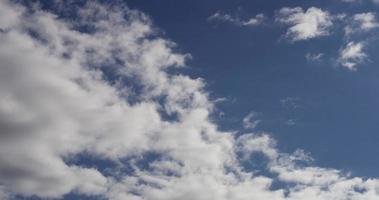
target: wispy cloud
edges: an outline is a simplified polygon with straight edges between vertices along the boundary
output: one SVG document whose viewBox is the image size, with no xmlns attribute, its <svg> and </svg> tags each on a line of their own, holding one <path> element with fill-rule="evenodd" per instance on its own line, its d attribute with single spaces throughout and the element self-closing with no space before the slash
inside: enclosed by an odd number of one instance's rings
<svg viewBox="0 0 379 200">
<path fill-rule="evenodd" d="M 353 15 L 353 16 L 350 21 L 349 19 L 348 25 L 345 28 L 345 34 L 348 36 L 353 35 L 351 34 L 362 32 L 366 32 L 370 31 L 379 27 L 379 24 L 376 18 L 376 17 L 375 13 L 369 12 L 365 13 L 361 13 Z"/>
<path fill-rule="evenodd" d="M 257 119 L 257 113 L 255 112 L 251 112 L 243 118 L 242 124 L 245 129 L 255 129 L 261 122 L 261 120 Z"/>
<path fill-rule="evenodd" d="M 302 106 L 300 98 L 296 97 L 286 97 L 282 99 L 280 99 L 280 101 L 281 105 L 285 108 L 290 109 L 296 109 L 303 108 L 303 104 Z"/>
<path fill-rule="evenodd" d="M 244 20 L 239 17 L 238 15 L 234 16 L 230 15 L 232 14 L 227 14 L 220 12 L 222 11 L 217 11 L 217 12 L 210 16 L 207 20 L 210 22 L 225 22 L 233 24 L 237 26 L 256 26 L 261 24 L 264 22 L 265 18 L 264 14 L 258 14 L 254 17 Z"/>
<path fill-rule="evenodd" d="M 379 4 L 379 0 L 341 0 L 342 2 L 353 3 L 359 3 L 368 2 L 372 2 L 376 4 Z"/>
<path fill-rule="evenodd" d="M 312 62 L 319 62 L 323 60 L 324 54 L 322 53 L 307 53 L 305 57 L 307 61 Z"/>
</svg>

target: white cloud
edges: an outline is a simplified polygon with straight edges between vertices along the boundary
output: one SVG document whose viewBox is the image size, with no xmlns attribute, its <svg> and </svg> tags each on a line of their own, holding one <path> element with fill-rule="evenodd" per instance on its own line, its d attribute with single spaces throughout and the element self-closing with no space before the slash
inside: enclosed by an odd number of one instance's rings
<svg viewBox="0 0 379 200">
<path fill-rule="evenodd" d="M 358 22 L 360 22 L 360 28 L 366 31 L 371 30 L 371 29 L 379 27 L 379 25 L 377 21 L 374 13 L 370 12 L 366 13 L 354 14 L 353 19 Z"/>
<path fill-rule="evenodd" d="M 301 7 L 290 8 L 286 7 L 279 10 L 275 20 L 285 24 L 290 25 L 289 29 L 287 30 L 286 37 L 291 40 L 294 41 L 306 40 L 318 37 L 323 36 L 329 35 L 329 30 L 333 24 L 332 20 L 332 16 L 326 11 L 321 10 L 320 8 L 312 7 L 304 11 Z"/>
<path fill-rule="evenodd" d="M 349 23 L 345 28 L 345 34 L 348 36 L 355 33 L 360 32 L 367 32 L 379 27 L 379 23 L 377 21 L 375 14 L 371 12 L 369 12 L 365 13 L 355 14 L 352 18 L 352 19 Z"/>
<path fill-rule="evenodd" d="M 322 53 L 307 53 L 306 56 L 305 55 L 307 61 L 312 62 L 318 62 L 322 61 L 322 60 L 324 56 L 324 54 Z"/>
<path fill-rule="evenodd" d="M 261 121 L 261 120 L 256 119 L 257 113 L 255 112 L 251 112 L 243 118 L 242 123 L 242 124 L 245 129 L 253 129 L 257 127 Z"/>
<path fill-rule="evenodd" d="M 240 19 L 241 18 L 237 16 L 233 16 L 229 14 L 225 14 L 219 11 L 208 17 L 208 21 L 212 22 L 215 21 L 224 22 L 228 22 L 238 26 L 254 26 L 262 24 L 264 22 L 265 18 L 264 14 L 258 14 L 254 17 L 250 18 L 246 20 Z"/>
<path fill-rule="evenodd" d="M 353 42 L 349 42 L 340 52 L 339 61 L 342 66 L 354 71 L 357 70 L 356 65 L 363 63 L 367 58 L 367 54 L 364 52 L 365 44 L 364 42 L 357 42 L 359 43 Z"/>
<path fill-rule="evenodd" d="M 341 0 L 342 2 L 353 3 L 361 3 L 365 1 L 370 1 L 374 3 L 379 3 L 379 0 Z"/>
<path fill-rule="evenodd" d="M 309 166 L 297 165 L 298 161 L 310 160 L 306 155 L 298 151 L 293 154 L 282 153 L 276 148 L 274 140 L 266 134 L 245 134 L 241 136 L 228 132 L 221 132 L 209 118 L 214 106 L 204 88 L 205 82 L 200 79 L 193 79 L 187 76 L 170 74 L 168 68 L 184 66 L 187 55 L 175 54 L 173 42 L 160 38 L 154 30 L 148 17 L 138 11 L 128 9 L 124 6 L 111 7 L 90 2 L 83 8 L 78 9 L 72 5 L 56 5 L 79 13 L 78 21 L 66 21 L 51 13 L 37 9 L 27 15 L 20 14 L 20 7 L 0 1 L 0 10 L 6 10 L 14 18 L 1 24 L 0 47 L 0 198 L 15 194 L 48 198 L 59 198 L 68 193 L 74 192 L 84 195 L 102 195 L 105 199 L 120 200 L 164 200 L 189 199 L 206 200 L 210 199 L 229 200 L 271 199 L 276 200 L 315 199 L 321 200 L 334 199 L 378 199 L 378 179 L 364 179 L 341 174 L 338 170 Z M 243 162 L 257 152 L 265 155 L 268 159 L 267 169 L 272 172 L 273 177 L 258 175 L 244 167 Z M 116 164 L 106 174 L 98 166 L 90 167 L 69 161 L 83 154 L 108 161 Z M 275 179 L 287 184 L 288 188 L 274 190 L 270 187 Z M 89 33 L 77 31 L 77 26 L 92 27 Z M 145 156 L 151 152 L 157 155 L 147 161 Z M 113 73 L 117 81 L 107 79 L 108 73 Z M 175 116 L 173 120 L 164 119 L 163 114 Z M 143 166 L 138 162 L 145 162 Z"/>
</svg>

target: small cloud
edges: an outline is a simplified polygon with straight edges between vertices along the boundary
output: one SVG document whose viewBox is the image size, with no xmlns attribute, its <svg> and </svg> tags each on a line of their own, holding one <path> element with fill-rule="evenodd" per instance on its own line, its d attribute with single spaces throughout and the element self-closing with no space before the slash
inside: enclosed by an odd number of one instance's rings
<svg viewBox="0 0 379 200">
<path fill-rule="evenodd" d="M 289 160 L 293 161 L 294 162 L 299 161 L 307 163 L 310 163 L 314 161 L 314 159 L 311 155 L 310 153 L 306 152 L 302 149 L 297 149 L 293 154 L 289 156 Z"/>
<path fill-rule="evenodd" d="M 344 67 L 348 68 L 349 70 L 356 71 L 356 65 L 359 64 L 363 63 L 367 58 L 368 57 L 366 53 L 363 51 L 365 47 L 365 43 L 363 42 L 350 42 L 340 51 L 340 55 L 338 60 L 340 64 Z"/>
<path fill-rule="evenodd" d="M 342 2 L 351 3 L 361 3 L 366 0 L 341 0 Z M 370 1 L 376 4 L 379 4 L 379 0 L 367 0 L 365 1 Z"/>
<path fill-rule="evenodd" d="M 215 21 L 230 22 L 234 22 L 235 20 L 231 15 L 227 14 L 223 14 L 219 11 L 217 11 L 217 12 L 210 16 L 207 20 L 210 21 Z"/>
<path fill-rule="evenodd" d="M 280 9 L 276 17 L 276 21 L 286 24 L 291 26 L 287 29 L 286 37 L 292 41 L 297 41 L 306 40 L 323 36 L 329 35 L 329 30 L 333 23 L 332 21 L 333 17 L 326 11 L 321 10 L 320 8 L 312 7 L 305 11 L 299 7 L 291 8 L 285 7 Z"/>
<path fill-rule="evenodd" d="M 227 22 L 233 24 L 237 26 L 254 26 L 262 24 L 265 19 L 265 18 L 264 14 L 261 13 L 256 15 L 255 17 L 250 18 L 246 20 L 241 19 L 239 16 L 233 16 L 229 14 L 222 13 L 221 11 L 217 11 L 217 12 L 209 17 L 208 18 L 207 20 L 210 22 Z"/>
<path fill-rule="evenodd" d="M 307 53 L 306 56 L 305 55 L 307 61 L 312 62 L 318 62 L 322 61 L 322 60 L 324 56 L 324 54 L 322 53 Z"/>
<path fill-rule="evenodd" d="M 300 102 L 300 98 L 296 97 L 288 97 L 281 99 L 280 102 L 283 107 L 289 109 L 298 109 L 303 107 Z"/>
<path fill-rule="evenodd" d="M 289 119 L 284 123 L 289 126 L 293 126 L 296 125 L 297 121 L 296 119 Z"/>
<path fill-rule="evenodd" d="M 215 103 L 222 103 L 228 101 L 228 99 L 224 97 L 220 97 L 222 98 L 218 98 L 212 101 Z"/>
<path fill-rule="evenodd" d="M 288 113 L 292 113 L 292 116 L 287 118 L 284 122 L 287 126 L 293 126 L 297 124 L 298 122 L 298 120 L 296 116 L 297 112 L 301 109 L 305 107 L 304 106 L 301 101 L 300 98 L 296 97 L 288 97 L 281 99 L 280 102 L 282 106 Z"/>
<path fill-rule="evenodd" d="M 265 16 L 262 14 L 257 14 L 255 17 L 251 18 L 250 19 L 246 21 L 242 21 L 242 24 L 245 26 L 253 26 L 262 24 L 265 19 Z"/>
<path fill-rule="evenodd" d="M 360 32 L 368 32 L 374 29 L 379 27 L 379 24 L 374 13 L 370 12 L 365 13 L 355 14 L 352 18 L 349 24 L 345 28 L 345 34 L 348 36 L 355 33 Z"/>
<path fill-rule="evenodd" d="M 253 129 L 257 127 L 261 122 L 261 120 L 257 120 L 256 117 L 257 117 L 257 113 L 255 112 L 250 112 L 249 114 L 245 116 L 242 122 L 244 128 L 247 129 Z"/>
</svg>

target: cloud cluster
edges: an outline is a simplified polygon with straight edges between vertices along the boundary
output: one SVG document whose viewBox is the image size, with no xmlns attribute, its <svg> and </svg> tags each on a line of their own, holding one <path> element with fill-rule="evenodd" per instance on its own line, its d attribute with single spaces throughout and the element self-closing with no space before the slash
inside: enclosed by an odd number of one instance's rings
<svg viewBox="0 0 379 200">
<path fill-rule="evenodd" d="M 58 12 L 45 11 L 36 6 L 27 7 L 0 0 L 0 198 L 5 199 L 16 195 L 46 198 L 60 198 L 69 193 L 91 196 L 96 195 L 113 200 L 207 200 L 211 199 L 228 200 L 242 200 L 269 199 L 276 200 L 325 199 L 346 200 L 378 199 L 379 180 L 351 177 L 337 170 L 312 166 L 310 157 L 300 150 L 290 154 L 279 152 L 273 139 L 266 134 L 238 134 L 219 131 L 216 124 L 208 118 L 214 106 L 204 88 L 205 82 L 201 79 L 194 79 L 182 74 L 172 74 L 170 69 L 183 67 L 189 55 L 176 53 L 174 43 L 158 36 L 149 18 L 141 12 L 129 9 L 124 5 L 109 6 L 89 1 L 83 6 L 56 1 Z M 246 161 L 253 160 L 260 153 L 268 159 L 265 168 L 270 175 L 261 175 Z M 75 20 L 59 17 L 59 9 L 69 9 L 74 12 Z M 279 182 L 283 187 L 273 189 L 273 182 Z"/>
<path fill-rule="evenodd" d="M 353 71 L 357 70 L 357 65 L 363 63 L 367 60 L 368 56 L 364 51 L 367 43 L 363 41 L 356 42 L 351 38 L 356 38 L 356 35 L 361 34 L 366 34 L 378 28 L 379 24 L 376 18 L 376 14 L 372 12 L 360 13 L 351 16 L 344 14 L 338 14 L 332 15 L 327 11 L 323 11 L 322 9 L 313 7 L 309 8 L 305 11 L 299 7 L 290 8 L 284 7 L 277 12 L 276 21 L 289 25 L 289 27 L 285 36 L 292 41 L 298 41 L 307 40 L 318 37 L 330 35 L 335 21 L 343 24 L 345 34 L 344 38 L 347 42 L 340 52 L 337 59 L 341 66 Z M 306 59 L 311 62 L 320 61 L 324 55 L 323 53 L 314 54 L 306 53 Z"/>
<path fill-rule="evenodd" d="M 345 34 L 343 38 L 344 46 L 342 50 L 340 50 L 339 57 L 334 59 L 342 66 L 352 71 L 356 71 L 359 64 L 363 64 L 367 60 L 368 56 L 364 51 L 367 42 L 363 41 L 354 41 L 353 38 L 357 39 L 357 35 L 366 35 L 379 27 L 379 23 L 376 18 L 376 13 L 372 12 L 359 13 L 350 15 L 346 14 L 346 13 L 334 14 L 320 8 L 312 7 L 305 9 L 298 7 L 284 7 L 276 11 L 275 21 L 288 26 L 287 30 L 284 37 L 290 41 L 294 42 L 303 41 L 330 35 L 335 32 L 336 24 L 342 25 Z M 229 14 L 224 14 L 219 11 L 207 18 L 209 22 L 227 22 L 239 26 L 253 26 L 262 24 L 266 17 L 263 14 L 259 14 L 255 17 L 245 21 L 241 19 L 237 16 L 233 16 Z M 325 57 L 326 57 L 324 53 L 307 53 L 305 56 L 309 62 L 320 62 Z M 354 0 L 347 0 L 344 2 L 359 2 Z"/>
<path fill-rule="evenodd" d="M 371 12 L 367 12 L 365 13 L 361 13 L 355 14 L 351 17 L 349 17 L 346 25 L 344 29 L 346 40 L 347 38 L 347 43 L 340 51 L 338 60 L 340 64 L 350 70 L 355 71 L 357 70 L 357 65 L 363 63 L 368 60 L 368 56 L 364 51 L 368 44 L 365 40 L 358 41 L 354 41 L 357 35 L 366 35 L 379 27 L 379 24 L 376 18 L 376 14 Z M 370 36 L 367 37 L 370 38 Z"/>
</svg>

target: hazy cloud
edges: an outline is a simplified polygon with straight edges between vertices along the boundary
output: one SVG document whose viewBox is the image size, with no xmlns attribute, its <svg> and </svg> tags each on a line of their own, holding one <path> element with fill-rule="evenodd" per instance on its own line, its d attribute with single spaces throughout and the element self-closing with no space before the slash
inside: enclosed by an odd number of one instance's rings
<svg viewBox="0 0 379 200">
<path fill-rule="evenodd" d="M 253 129 L 257 127 L 261 121 L 262 120 L 256 119 L 257 115 L 257 113 L 255 112 L 251 112 L 243 118 L 243 122 L 242 124 L 245 129 Z"/>
<path fill-rule="evenodd" d="M 322 60 L 324 56 L 324 54 L 322 53 L 307 53 L 305 57 L 306 57 L 307 61 L 312 62 L 318 62 L 322 61 Z"/>
<path fill-rule="evenodd" d="M 263 23 L 265 19 L 265 16 L 262 14 L 258 14 L 254 17 L 250 18 L 246 20 L 241 19 L 239 16 L 233 16 L 229 14 L 225 14 L 220 11 L 218 11 L 211 16 L 207 18 L 209 22 L 226 22 L 231 23 L 238 26 L 254 26 L 259 25 Z"/>
<path fill-rule="evenodd" d="M 348 36 L 355 33 L 360 32 L 367 32 L 379 27 L 379 24 L 374 13 L 370 12 L 366 12 L 368 13 L 362 13 L 353 15 L 352 20 L 352 21 L 347 22 L 349 23 L 345 28 L 345 34 Z"/>
</svg>

